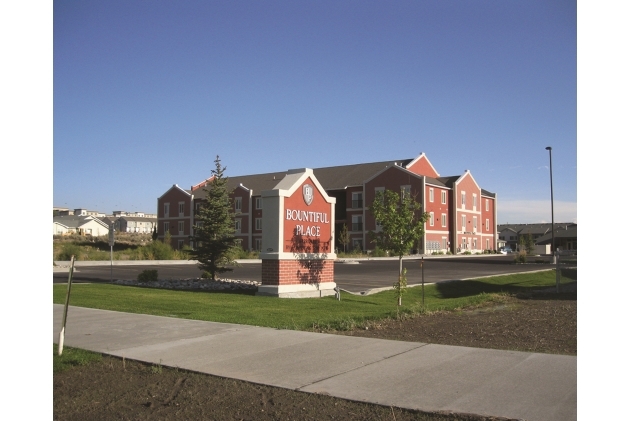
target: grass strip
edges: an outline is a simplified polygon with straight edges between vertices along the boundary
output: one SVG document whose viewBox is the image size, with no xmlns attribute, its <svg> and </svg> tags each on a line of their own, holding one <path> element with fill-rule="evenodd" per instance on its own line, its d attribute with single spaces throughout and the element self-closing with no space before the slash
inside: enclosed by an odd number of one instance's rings
<svg viewBox="0 0 631 421">
<path fill-rule="evenodd" d="M 201 291 L 181 291 L 102 284 L 74 284 L 70 304 L 75 306 L 134 313 L 199 320 L 298 330 L 345 330 L 364 325 L 366 322 L 421 313 L 427 311 L 452 310 L 481 305 L 498 299 L 503 294 L 528 293 L 555 286 L 555 271 L 551 270 L 542 272 L 515 274 L 471 280 L 425 285 L 425 309 L 421 305 L 421 287 L 408 288 L 403 298 L 403 305 L 398 308 L 395 294 L 392 290 L 361 297 L 343 292 L 341 302 L 332 297 L 314 299 L 286 299 L 230 293 Z M 53 303 L 64 304 L 66 285 L 53 285 Z M 576 282 L 576 270 L 564 270 L 561 283 Z"/>
<path fill-rule="evenodd" d="M 58 355 L 58 345 L 53 343 L 53 373 L 61 372 L 69 369 L 75 366 L 85 366 L 93 362 L 100 361 L 102 357 L 100 354 L 81 349 L 69 347 L 64 347 L 63 352 L 61 356 Z"/>
</svg>

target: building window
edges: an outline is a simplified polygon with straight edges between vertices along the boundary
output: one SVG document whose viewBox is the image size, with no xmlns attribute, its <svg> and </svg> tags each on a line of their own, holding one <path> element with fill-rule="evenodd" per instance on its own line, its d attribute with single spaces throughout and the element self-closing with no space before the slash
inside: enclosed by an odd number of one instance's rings
<svg viewBox="0 0 631 421">
<path fill-rule="evenodd" d="M 474 238 L 473 241 L 473 249 L 476 250 L 477 250 L 477 238 Z"/>
<path fill-rule="evenodd" d="M 429 219 L 430 223 L 429 225 L 433 227 L 434 225 L 434 212 L 430 212 L 429 215 Z"/>
<path fill-rule="evenodd" d="M 170 227 L 169 222 L 164 222 L 163 229 L 164 227 L 164 234 L 169 233 L 170 229 Z"/>
<path fill-rule="evenodd" d="M 466 206 L 466 194 L 465 192 L 461 192 L 461 207 L 464 209 Z"/>
<path fill-rule="evenodd" d="M 363 240 L 361 239 L 352 239 L 352 243 L 354 251 L 355 250 L 363 250 Z"/>
<path fill-rule="evenodd" d="M 202 204 L 201 202 L 197 202 L 196 204 L 195 202 L 195 215 L 198 215 L 200 212 Z"/>
<path fill-rule="evenodd" d="M 180 236 L 183 235 L 184 235 L 184 221 L 178 221 L 178 231 Z"/>
<path fill-rule="evenodd" d="M 352 222 L 351 231 L 362 231 L 363 229 L 363 219 L 362 215 L 353 215 L 352 218 Z"/>
<path fill-rule="evenodd" d="M 441 213 L 441 221 L 442 227 L 446 227 L 447 225 L 447 215 L 443 213 L 442 215 Z"/>
<path fill-rule="evenodd" d="M 444 236 L 442 239 L 442 249 L 447 249 L 447 240 Z"/>
<path fill-rule="evenodd" d="M 178 240 L 177 246 L 178 250 L 181 250 L 182 249 L 184 244 L 184 240 Z"/>
<path fill-rule="evenodd" d="M 383 195 L 383 194 L 385 189 L 384 187 L 376 187 L 375 190 L 375 198 L 377 197 L 380 192 Z M 382 200 L 383 198 L 384 197 L 382 195 Z"/>
<path fill-rule="evenodd" d="M 256 199 L 255 197 L 255 209 L 259 210 L 262 209 L 262 199 L 261 197 L 257 197 Z"/>
<path fill-rule="evenodd" d="M 488 211 L 489 211 L 489 200 L 487 199 L 485 199 L 485 210 Z"/>
<path fill-rule="evenodd" d="M 477 216 L 474 216 L 473 219 L 473 231 L 474 233 L 477 232 Z"/>
<path fill-rule="evenodd" d="M 476 210 L 477 208 L 477 195 L 475 194 L 473 194 L 473 210 Z"/>
<path fill-rule="evenodd" d="M 201 229 L 203 226 L 203 222 L 199 221 L 198 220 L 195 224 L 198 229 Z"/>
<path fill-rule="evenodd" d="M 241 233 L 241 221 L 242 220 L 239 219 L 235 220 L 235 233 Z"/>
<path fill-rule="evenodd" d="M 408 186 L 401 186 L 401 196 L 402 200 L 404 197 L 410 197 L 411 193 L 411 186 L 407 185 Z"/>
<path fill-rule="evenodd" d="M 486 231 L 489 231 L 489 219 L 486 219 L 485 221 L 485 225 Z"/>
<path fill-rule="evenodd" d="M 240 213 L 242 208 L 242 198 L 240 197 L 238 197 L 234 199 L 235 201 L 235 212 Z"/>
<path fill-rule="evenodd" d="M 362 208 L 363 206 L 363 196 L 361 192 L 353 192 L 352 195 L 352 208 L 355 209 Z"/>
<path fill-rule="evenodd" d="M 463 233 L 465 230 L 466 232 L 466 217 L 467 216 L 463 215 L 461 217 L 461 225 Z"/>
<path fill-rule="evenodd" d="M 261 251 L 262 247 L 262 239 L 258 238 L 256 239 L 255 240 L 255 250 L 257 251 Z"/>
<path fill-rule="evenodd" d="M 485 249 L 489 250 L 490 249 L 489 244 L 489 239 L 486 239 L 486 245 Z"/>
<path fill-rule="evenodd" d="M 434 202 L 434 190 L 435 189 L 431 188 L 429 190 L 429 202 Z"/>
<path fill-rule="evenodd" d="M 442 204 L 446 204 L 447 200 L 447 192 L 445 191 L 441 191 L 441 202 Z"/>
<path fill-rule="evenodd" d="M 170 208 L 169 210 L 170 204 L 168 203 L 164 203 L 164 216 L 167 217 L 169 216 L 169 212 Z"/>
<path fill-rule="evenodd" d="M 262 230 L 262 218 L 256 218 L 255 221 L 255 229 L 258 230 Z"/>
<path fill-rule="evenodd" d="M 184 202 L 179 202 L 178 210 L 179 214 L 179 217 L 183 217 L 184 215 Z"/>
</svg>

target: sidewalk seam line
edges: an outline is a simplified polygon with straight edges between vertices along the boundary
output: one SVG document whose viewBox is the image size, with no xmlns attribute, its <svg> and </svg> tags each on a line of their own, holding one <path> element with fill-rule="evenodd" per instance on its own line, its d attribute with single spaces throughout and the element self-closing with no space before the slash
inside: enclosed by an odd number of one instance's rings
<svg viewBox="0 0 631 421">
<path fill-rule="evenodd" d="M 387 360 L 407 353 L 421 348 L 430 344 L 428 343 L 423 343 L 418 346 L 383 358 L 379 360 L 368 363 L 367 364 L 352 368 L 342 372 L 337 373 L 327 377 L 316 380 L 310 383 L 305 384 L 294 389 L 298 391 L 306 387 L 311 386 L 338 376 L 346 374 L 356 370 L 376 364 Z M 310 391 L 306 393 L 311 393 Z"/>
</svg>

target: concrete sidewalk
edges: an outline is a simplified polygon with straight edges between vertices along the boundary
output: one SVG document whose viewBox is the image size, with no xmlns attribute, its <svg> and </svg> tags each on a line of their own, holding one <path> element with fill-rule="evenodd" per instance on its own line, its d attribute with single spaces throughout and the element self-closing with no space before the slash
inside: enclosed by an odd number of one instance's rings
<svg viewBox="0 0 631 421">
<path fill-rule="evenodd" d="M 69 307 L 64 345 L 141 361 L 307 392 L 321 393 L 352 400 L 426 411 L 449 411 L 536 421 L 573 420 L 577 419 L 577 357 L 505 351 L 353 337 L 143 315 L 74 307 Z M 63 305 L 54 305 L 53 342 L 57 344 L 63 312 Z"/>
</svg>

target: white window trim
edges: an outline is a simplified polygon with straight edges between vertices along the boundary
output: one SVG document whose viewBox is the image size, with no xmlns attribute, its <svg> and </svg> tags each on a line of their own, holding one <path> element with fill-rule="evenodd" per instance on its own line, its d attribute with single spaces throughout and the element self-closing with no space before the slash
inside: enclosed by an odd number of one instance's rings
<svg viewBox="0 0 631 421">
<path fill-rule="evenodd" d="M 259 210 L 262 209 L 262 199 L 261 197 L 257 197 L 256 199 L 255 197 L 255 209 Z"/>
<path fill-rule="evenodd" d="M 170 209 L 170 203 L 168 202 L 166 203 L 164 203 L 164 217 L 169 217 Z"/>
<path fill-rule="evenodd" d="M 401 199 L 403 199 L 406 193 L 407 194 L 411 196 L 411 185 L 401 185 Z"/>
<path fill-rule="evenodd" d="M 241 221 L 240 219 L 236 219 L 235 222 L 235 233 L 241 233 Z"/>
<path fill-rule="evenodd" d="M 442 213 L 441 216 L 441 223 L 442 227 L 446 227 L 447 225 L 447 215 L 444 213 Z"/>
<path fill-rule="evenodd" d="M 434 190 L 433 188 L 429 188 L 429 202 L 434 202 Z"/>
<path fill-rule="evenodd" d="M 430 218 L 430 224 L 429 224 L 432 228 L 434 225 L 434 212 L 430 212 L 429 215 L 430 215 L 429 220 Z"/>
<path fill-rule="evenodd" d="M 179 202 L 178 205 L 178 211 L 179 217 L 183 217 L 184 215 L 185 203 L 183 202 Z"/>
<path fill-rule="evenodd" d="M 236 197 L 235 200 L 235 212 L 241 212 L 242 208 L 242 198 L 240 197 Z"/>
<path fill-rule="evenodd" d="M 441 190 L 441 204 L 446 204 L 447 202 L 447 192 L 443 190 Z"/>
<path fill-rule="evenodd" d="M 262 218 L 255 218 L 255 229 L 257 230 L 261 230 L 262 232 Z"/>
</svg>

